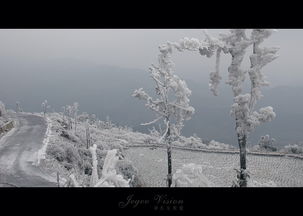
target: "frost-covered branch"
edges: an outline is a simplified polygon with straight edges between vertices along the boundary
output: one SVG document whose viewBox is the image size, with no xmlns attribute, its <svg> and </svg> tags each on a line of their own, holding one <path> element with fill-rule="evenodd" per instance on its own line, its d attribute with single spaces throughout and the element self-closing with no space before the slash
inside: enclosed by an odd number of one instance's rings
<svg viewBox="0 0 303 216">
<path fill-rule="evenodd" d="M 251 67 L 248 71 L 251 83 L 251 97 L 249 105 L 251 111 L 252 110 L 253 110 L 256 103 L 262 96 L 260 87 L 269 85 L 269 84 L 265 79 L 265 77 L 261 69 L 269 63 L 276 59 L 278 57 L 277 52 L 279 49 L 275 47 L 269 48 L 260 48 L 260 44 L 274 32 L 274 30 L 269 29 L 254 29 L 252 32 L 251 37 L 252 42 L 253 40 L 253 53 L 250 57 Z"/>
<path fill-rule="evenodd" d="M 169 187 L 171 186 L 172 180 L 171 143 L 173 137 L 179 137 L 182 128 L 183 128 L 185 120 L 189 120 L 194 113 L 194 108 L 189 105 L 191 92 L 187 86 L 185 81 L 180 79 L 177 75 L 174 74 L 172 56 L 173 50 L 176 49 L 181 52 L 185 50 L 198 51 L 202 46 L 200 41 L 196 39 L 191 39 L 185 38 L 176 43 L 168 42 L 160 46 L 159 47 L 160 54 L 158 56 L 158 66 L 153 65 L 149 68 L 151 77 L 155 83 L 156 100 L 154 99 L 141 88 L 134 91 L 132 95 L 137 98 L 146 101 L 145 106 L 156 113 L 157 118 L 150 122 L 142 125 L 147 125 L 152 124 L 163 118 L 166 129 L 159 141 L 160 143 L 163 139 L 167 144 L 168 164 L 168 174 L 167 178 Z"/>
<path fill-rule="evenodd" d="M 158 57 L 158 66 L 152 65 L 150 68 L 150 74 L 156 85 L 155 90 L 159 98 L 154 99 L 145 92 L 142 88 L 138 89 L 133 92 L 132 96 L 136 97 L 141 100 L 146 100 L 146 107 L 147 107 L 156 113 L 159 117 L 149 123 L 144 125 L 152 124 L 162 118 L 167 120 L 168 118 L 171 122 L 172 118 L 176 121 L 175 125 L 182 125 L 184 120 L 188 120 L 194 112 L 194 108 L 189 105 L 189 96 L 191 95 L 191 91 L 188 88 L 185 81 L 181 80 L 177 75 L 173 74 L 173 68 L 174 64 L 171 58 L 172 53 L 174 47 L 179 51 L 189 50 L 193 50 L 198 51 L 201 45 L 200 41 L 196 39 L 192 39 L 184 38 L 178 43 L 173 43 L 169 42 L 159 47 L 160 53 Z M 169 97 L 172 92 L 175 99 L 171 101 Z"/>
<path fill-rule="evenodd" d="M 163 116 L 161 116 L 152 121 L 147 123 L 143 123 L 140 125 L 145 126 L 150 125 L 155 123 L 160 120 Z"/>
<path fill-rule="evenodd" d="M 261 123 L 268 122 L 274 119 L 276 115 L 270 106 L 259 109 L 259 111 L 255 111 L 254 109 L 257 102 L 261 97 L 261 87 L 268 85 L 261 70 L 266 65 L 278 57 L 277 54 L 278 48 L 260 48 L 261 43 L 272 34 L 273 30 L 259 29 L 252 30 L 251 37 L 247 38 L 245 29 L 233 29 L 229 33 L 220 35 L 219 39 L 214 39 L 208 35 L 206 40 L 209 42 L 210 47 L 199 52 L 207 56 L 208 57 L 213 55 L 215 49 L 217 52 L 216 67 L 216 71 L 210 74 L 210 87 L 214 94 L 217 95 L 217 87 L 221 78 L 219 75 L 219 68 L 218 68 L 220 53 L 222 51 L 226 54 L 230 54 L 232 58 L 230 66 L 228 68 L 228 79 L 226 83 L 231 86 L 234 97 L 234 103 L 231 109 L 231 114 L 235 117 L 236 123 L 236 129 L 240 151 L 240 169 L 238 173 L 239 186 L 247 186 L 246 159 L 246 144 L 248 135 Z M 250 57 L 251 67 L 247 70 L 242 69 L 241 67 L 247 48 L 253 44 L 253 53 Z M 241 92 L 243 91 L 242 86 L 245 80 L 247 72 L 248 72 L 251 84 L 251 89 L 250 93 L 244 94 Z M 211 45 L 213 41 L 221 41 L 220 43 L 216 42 L 214 46 Z"/>
</svg>

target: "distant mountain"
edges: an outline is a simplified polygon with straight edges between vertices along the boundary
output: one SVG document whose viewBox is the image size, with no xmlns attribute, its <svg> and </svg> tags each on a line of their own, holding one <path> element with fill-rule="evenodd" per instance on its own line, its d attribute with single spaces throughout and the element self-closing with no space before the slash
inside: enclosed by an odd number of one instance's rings
<svg viewBox="0 0 303 216">
<path fill-rule="evenodd" d="M 80 110 L 95 114 L 101 119 L 105 119 L 107 115 L 115 122 L 121 125 L 128 125 L 139 131 L 148 132 L 148 127 L 139 124 L 153 120 L 154 115 L 144 107 L 144 103 L 130 96 L 134 89 L 142 87 L 148 92 L 153 93 L 153 83 L 148 74 L 148 70 L 121 68 L 112 66 L 98 65 L 87 62 L 70 59 L 59 59 L 46 62 L 23 62 L 15 63 L 0 59 L 0 100 L 6 103 L 8 108 L 15 108 L 15 101 L 20 100 L 24 111 L 41 111 L 41 103 L 44 99 L 48 100 L 53 109 L 60 112 L 62 106 L 77 101 L 80 105 Z M 195 80 L 191 77 L 184 77 L 192 91 L 191 102 L 196 111 L 192 119 L 185 123 L 183 134 L 189 136 L 195 133 L 203 139 L 213 139 L 236 146 L 235 125 L 234 119 L 229 115 L 233 100 L 230 88 L 222 81 L 220 88 L 220 95 L 216 97 L 212 95 L 208 88 L 208 79 L 200 77 Z M 303 101 L 301 100 L 303 93 L 303 87 L 285 87 L 264 88 L 263 93 L 265 97 L 260 100 L 259 107 L 266 106 L 273 106 L 278 117 L 272 122 L 267 123 L 257 128 L 250 138 L 251 145 L 255 144 L 262 135 L 269 134 L 277 140 L 280 145 L 303 140 Z"/>
</svg>

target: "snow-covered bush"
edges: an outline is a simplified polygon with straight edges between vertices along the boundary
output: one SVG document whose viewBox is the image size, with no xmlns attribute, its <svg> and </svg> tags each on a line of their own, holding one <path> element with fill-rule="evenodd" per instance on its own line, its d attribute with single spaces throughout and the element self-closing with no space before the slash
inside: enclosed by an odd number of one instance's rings
<svg viewBox="0 0 303 216">
<path fill-rule="evenodd" d="M 86 112 L 82 112 L 82 113 L 78 115 L 78 121 L 83 123 L 84 122 L 85 122 L 90 119 L 90 117 L 88 113 Z"/>
<path fill-rule="evenodd" d="M 73 168 L 81 167 L 82 161 L 78 152 L 77 148 L 72 145 L 73 144 L 67 143 L 63 143 L 65 144 L 58 145 L 50 144 L 47 149 L 47 154 L 50 155 L 58 161 L 62 163 L 67 170 L 69 170 Z"/>
<path fill-rule="evenodd" d="M 50 155 L 57 160 L 57 161 L 62 162 L 64 161 L 66 157 L 64 148 L 62 146 L 58 145 L 48 145 L 46 153 L 49 155 Z"/>
<path fill-rule="evenodd" d="M 203 144 L 201 138 L 200 138 L 196 136 L 190 136 L 190 137 L 185 139 L 185 146 L 192 147 L 192 148 L 196 148 L 203 147 Z"/>
<path fill-rule="evenodd" d="M 207 145 L 209 149 L 233 149 L 233 147 L 231 145 L 215 141 L 216 140 L 212 140 L 207 144 L 209 145 Z"/>
<path fill-rule="evenodd" d="M 73 142 L 81 142 L 79 138 L 76 136 L 75 136 L 73 132 L 66 130 L 62 130 L 60 136 L 61 136 L 72 141 Z"/>
<path fill-rule="evenodd" d="M 203 173 L 202 167 L 203 166 L 191 163 L 189 164 L 184 164 L 181 169 L 177 169 L 177 170 L 173 176 L 173 186 L 176 187 L 213 187 L 215 186 Z"/>
<path fill-rule="evenodd" d="M 68 177 L 70 173 L 74 173 L 74 180 L 69 178 L 69 183 L 73 186 L 73 181 L 77 179 L 79 186 L 89 186 L 90 182 L 90 177 L 93 173 L 92 154 L 90 150 L 86 148 L 85 137 L 85 124 L 87 119 L 83 118 L 82 114 L 79 115 L 76 135 L 74 134 L 74 130 L 66 130 L 64 127 L 65 123 L 61 120 L 65 117 L 58 113 L 49 113 L 49 117 L 52 122 L 51 130 L 53 134 L 50 138 L 50 142 L 47 149 L 47 155 L 49 159 L 56 162 L 62 169 L 60 175 Z M 102 176 L 102 174 L 105 158 L 109 150 L 117 149 L 116 155 L 118 159 L 116 170 L 126 180 L 130 179 L 130 186 L 135 186 L 137 187 L 143 184 L 140 179 L 135 167 L 129 162 L 123 159 L 124 145 L 130 140 L 135 142 L 140 142 L 150 135 L 130 131 L 115 127 L 108 129 L 101 129 L 97 127 L 98 121 L 94 124 L 90 124 L 90 129 L 92 144 L 96 144 L 97 170 L 98 176 Z M 129 178 L 134 175 L 133 179 Z"/>
<path fill-rule="evenodd" d="M 139 176 L 138 170 L 133 166 L 131 161 L 124 159 L 123 160 L 119 160 L 116 165 L 116 169 L 118 174 L 120 174 L 126 179 L 130 179 L 130 181 L 129 183 L 131 187 L 140 187 L 144 186 L 144 185 L 140 177 Z"/>
<path fill-rule="evenodd" d="M 266 136 L 261 136 L 260 140 L 258 144 L 259 145 L 257 145 L 253 147 L 253 150 L 260 151 L 277 151 L 277 149 L 274 145 L 274 143 L 277 141 L 273 138 L 269 138 L 271 137 L 268 135 L 264 135 Z"/>
<path fill-rule="evenodd" d="M 303 145 L 293 144 L 289 144 L 285 146 L 279 151 L 283 153 L 296 154 L 303 154 Z"/>
<path fill-rule="evenodd" d="M 90 175 L 90 181 L 84 176 L 78 173 L 73 173 L 69 176 L 69 180 L 65 186 L 82 187 L 88 186 L 91 187 L 131 187 L 129 186 L 137 187 L 142 186 L 142 183 L 138 177 L 138 173 L 137 169 L 133 167 L 130 161 L 122 160 L 120 158 L 117 149 L 109 150 L 107 152 L 103 163 L 101 165 L 98 160 L 97 146 L 95 143 L 89 150 L 91 155 L 90 159 L 91 163 L 90 164 L 86 164 L 83 166 L 91 166 L 91 168 L 86 176 Z M 88 156 L 88 152 L 84 152 L 88 149 L 83 149 L 81 154 Z"/>
<path fill-rule="evenodd" d="M 107 153 L 106 157 L 104 161 L 101 178 L 99 180 L 99 177 L 97 171 L 97 163 L 98 165 L 96 154 L 97 145 L 93 145 L 90 149 L 91 153 L 92 153 L 93 163 L 93 169 L 91 177 L 90 186 L 93 187 L 129 187 L 129 185 L 130 179 L 126 180 L 124 179 L 122 175 L 117 173 L 116 169 L 116 165 L 119 159 L 117 155 L 117 149 L 109 150 Z"/>
<path fill-rule="evenodd" d="M 174 145 L 192 148 L 201 149 L 210 149 L 223 150 L 234 149 L 234 147 L 228 144 L 218 142 L 214 140 L 208 141 L 205 140 L 203 143 L 203 140 L 201 138 L 194 134 L 193 136 L 188 137 L 180 136 L 178 140 L 174 141 L 172 144 Z"/>
<path fill-rule="evenodd" d="M 123 152 L 124 150 L 124 149 L 120 142 L 118 141 L 112 140 L 114 141 L 109 142 L 105 142 L 100 140 L 101 141 L 97 141 L 93 144 L 96 144 L 101 150 L 105 150 L 118 149 L 119 152 Z"/>
<path fill-rule="evenodd" d="M 194 135 L 189 137 L 179 136 L 179 139 L 173 142 L 174 145 L 187 147 L 192 148 L 206 148 L 206 146 L 198 136 Z"/>
<path fill-rule="evenodd" d="M 66 161 L 69 163 L 74 164 L 78 164 L 76 165 L 81 166 L 81 159 L 77 148 L 72 145 L 67 145 L 66 150 L 65 148 Z"/>
</svg>

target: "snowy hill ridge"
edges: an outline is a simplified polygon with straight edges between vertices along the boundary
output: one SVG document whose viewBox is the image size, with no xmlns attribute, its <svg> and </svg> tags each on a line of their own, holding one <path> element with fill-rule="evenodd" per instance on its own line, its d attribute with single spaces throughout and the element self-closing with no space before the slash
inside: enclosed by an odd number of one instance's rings
<svg viewBox="0 0 303 216">
<path fill-rule="evenodd" d="M 125 180 L 133 179 L 130 183 L 131 186 L 146 186 L 141 177 L 137 168 L 133 166 L 132 158 L 125 158 L 125 152 L 128 148 L 145 147 L 152 149 L 157 148 L 162 148 L 167 147 L 158 142 L 159 138 L 158 134 L 153 131 L 149 134 L 134 132 L 130 127 L 119 127 L 114 124 L 108 119 L 104 121 L 97 120 L 95 116 L 84 113 L 78 115 L 76 134 L 74 129 L 68 130 L 66 123 L 67 117 L 60 113 L 47 113 L 46 118 L 50 128 L 52 136 L 48 136 L 48 145 L 46 151 L 45 163 L 41 163 L 44 168 L 59 172 L 61 185 L 67 182 L 71 174 L 83 185 L 89 185 L 89 180 L 92 170 L 92 161 L 89 149 L 87 147 L 87 131 L 89 127 L 89 141 L 91 147 L 95 143 L 97 147 L 98 166 L 102 167 L 107 151 L 113 149 L 117 149 L 120 155 L 121 163 L 120 160 L 117 166 L 118 173 L 125 177 Z M 181 136 L 179 141 L 173 142 L 173 148 L 177 150 L 210 153 L 216 153 L 238 155 L 239 150 L 227 144 L 217 142 L 213 140 L 205 145 L 198 136 L 193 136 L 188 138 Z M 280 152 L 271 152 L 253 151 L 248 149 L 248 155 L 282 157 L 292 157 L 298 159 L 303 159 L 303 156 L 299 155 Z M 98 168 L 98 172 L 101 174 L 103 168 Z M 35 114 L 43 117 L 42 113 Z"/>
</svg>

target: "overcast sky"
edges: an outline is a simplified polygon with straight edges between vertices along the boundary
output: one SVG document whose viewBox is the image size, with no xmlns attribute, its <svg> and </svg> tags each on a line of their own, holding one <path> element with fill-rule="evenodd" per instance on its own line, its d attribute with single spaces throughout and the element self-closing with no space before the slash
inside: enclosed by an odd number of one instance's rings
<svg viewBox="0 0 303 216">
<path fill-rule="evenodd" d="M 156 63 L 159 45 L 168 41 L 177 41 L 184 37 L 192 37 L 203 39 L 204 37 L 202 29 L 67 29 L 63 30 L 59 29 L 0 29 L 0 58 L 8 58 L 13 59 L 12 63 L 18 61 L 40 62 L 63 58 L 69 58 L 92 62 L 92 63 L 118 66 L 123 67 L 144 69 L 147 70 L 151 63 Z M 301 85 L 303 82 L 303 77 L 301 69 L 302 64 L 303 36 L 303 30 L 299 29 L 279 29 L 264 45 L 276 46 L 280 47 L 279 58 L 265 68 L 269 81 L 274 85 Z M 176 70 L 180 75 L 195 78 L 200 72 L 208 76 L 209 72 L 213 67 L 214 59 L 207 59 L 194 53 L 176 53 L 173 58 L 176 63 Z M 228 64 L 228 55 L 222 59 L 221 69 L 226 72 Z M 209 32 L 215 36 L 219 33 L 227 30 L 210 29 Z"/>
</svg>

